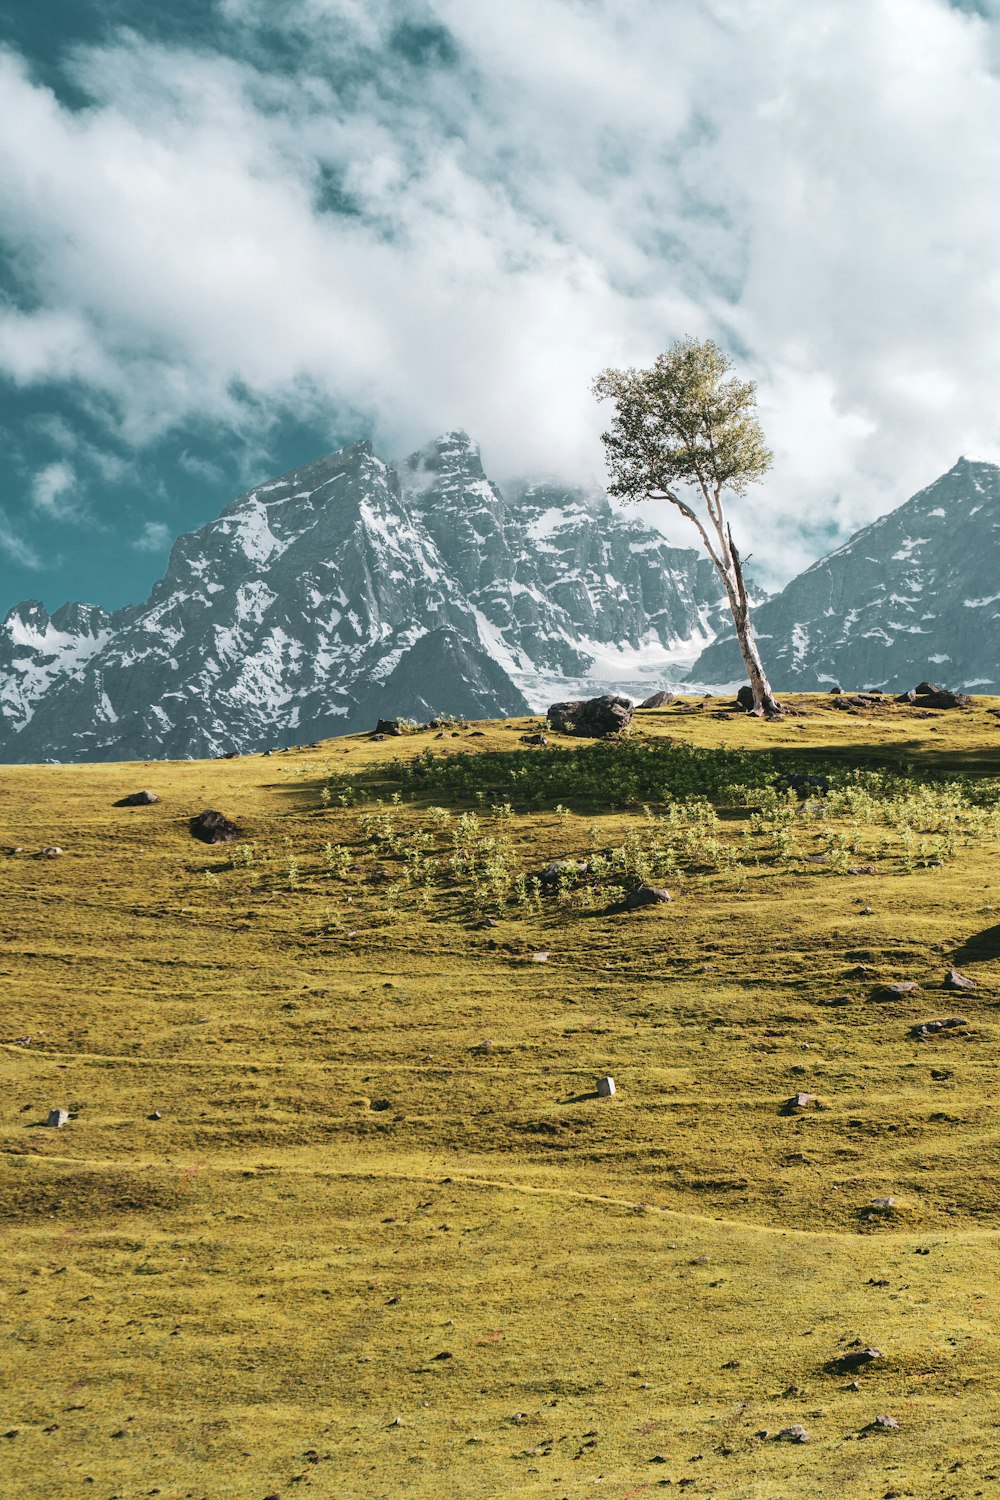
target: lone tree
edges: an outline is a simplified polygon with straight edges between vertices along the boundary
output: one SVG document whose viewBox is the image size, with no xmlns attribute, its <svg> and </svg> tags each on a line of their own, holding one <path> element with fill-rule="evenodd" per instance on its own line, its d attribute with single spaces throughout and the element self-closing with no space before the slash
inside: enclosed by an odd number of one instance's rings
<svg viewBox="0 0 1000 1500">
<path fill-rule="evenodd" d="M 766 676 L 752 627 L 742 565 L 723 504 L 724 490 L 740 497 L 769 470 L 772 460 L 756 415 L 756 386 L 732 376 L 732 363 L 714 342 L 686 338 L 677 341 L 647 369 L 605 370 L 594 381 L 595 396 L 615 402 L 615 411 L 610 430 L 602 435 L 610 478 L 609 492 L 623 500 L 666 499 L 695 526 L 725 586 L 737 637 L 753 693 L 754 709 L 770 715 L 781 711 Z"/>
</svg>

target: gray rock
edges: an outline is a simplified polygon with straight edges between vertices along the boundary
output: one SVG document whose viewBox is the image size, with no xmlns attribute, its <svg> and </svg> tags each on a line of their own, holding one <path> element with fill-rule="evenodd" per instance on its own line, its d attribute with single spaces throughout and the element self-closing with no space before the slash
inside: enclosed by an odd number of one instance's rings
<svg viewBox="0 0 1000 1500">
<path fill-rule="evenodd" d="M 874 998 L 882 1000 L 892 1000 L 904 997 L 918 991 L 919 987 L 915 981 L 900 981 L 880 986 L 875 992 Z"/>
<path fill-rule="evenodd" d="M 232 822 L 219 812 L 214 810 L 207 810 L 189 820 L 189 829 L 192 836 L 202 842 L 213 845 L 233 841 L 243 835 L 239 826 Z"/>
<path fill-rule="evenodd" d="M 59 1108 L 50 1110 L 46 1123 L 48 1127 L 59 1128 L 66 1124 L 69 1120 L 69 1116 L 68 1112 Z"/>
<path fill-rule="evenodd" d="M 568 700 L 553 704 L 548 711 L 548 718 L 553 728 L 560 732 L 595 738 L 608 738 L 621 732 L 632 721 L 633 709 L 630 699 L 614 694 L 606 694 L 587 700 Z"/>
<path fill-rule="evenodd" d="M 64 850 L 59 846 L 45 846 L 38 851 L 34 857 L 38 859 L 54 859 L 62 856 Z"/>
<path fill-rule="evenodd" d="M 868 1430 L 878 1430 L 887 1431 L 898 1430 L 900 1425 L 898 1420 L 891 1416 L 885 1415 L 878 1415 L 869 1426 Z"/>
<path fill-rule="evenodd" d="M 156 804 L 159 800 L 158 796 L 150 790 L 145 789 L 125 796 L 113 803 L 114 807 L 130 807 Z"/>
<path fill-rule="evenodd" d="M 615 1080 L 610 1076 L 602 1076 L 597 1079 L 596 1084 L 596 1091 L 600 1097 L 610 1097 L 615 1095 L 616 1091 Z"/>
<path fill-rule="evenodd" d="M 976 981 L 953 967 L 947 971 L 942 986 L 947 989 L 968 991 L 976 988 Z"/>
<path fill-rule="evenodd" d="M 827 1369 L 834 1373 L 852 1373 L 879 1361 L 882 1357 L 881 1351 L 873 1347 L 860 1347 L 846 1351 L 843 1355 L 836 1356 L 828 1363 Z"/>
<path fill-rule="evenodd" d="M 669 690 L 661 690 L 651 695 L 637 706 L 641 709 L 657 709 L 669 706 L 677 701 L 676 695 Z"/>
<path fill-rule="evenodd" d="M 794 1424 L 778 1431 L 775 1435 L 774 1440 L 780 1442 L 803 1443 L 811 1440 L 811 1436 L 802 1424 Z"/>
<path fill-rule="evenodd" d="M 640 885 L 627 892 L 624 901 L 625 908 L 631 910 L 651 905 L 670 902 L 672 898 L 669 891 L 665 888 L 646 885 Z"/>
</svg>

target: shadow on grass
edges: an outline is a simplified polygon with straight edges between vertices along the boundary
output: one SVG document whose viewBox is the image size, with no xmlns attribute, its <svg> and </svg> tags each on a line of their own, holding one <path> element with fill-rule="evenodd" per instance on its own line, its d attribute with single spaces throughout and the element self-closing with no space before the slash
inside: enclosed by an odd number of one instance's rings
<svg viewBox="0 0 1000 1500">
<path fill-rule="evenodd" d="M 955 950 L 955 958 L 960 962 L 988 961 L 1000 959 L 1000 924 L 997 924 L 967 938 L 963 944 Z"/>
</svg>

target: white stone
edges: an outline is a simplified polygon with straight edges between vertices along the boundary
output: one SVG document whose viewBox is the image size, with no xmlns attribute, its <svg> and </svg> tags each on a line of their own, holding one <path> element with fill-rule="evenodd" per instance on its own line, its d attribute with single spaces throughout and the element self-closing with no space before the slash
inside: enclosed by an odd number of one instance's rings
<svg viewBox="0 0 1000 1500">
<path fill-rule="evenodd" d="M 57 1108 L 50 1111 L 47 1121 L 48 1127 L 59 1128 L 68 1122 L 69 1118 L 68 1112 L 62 1109 Z"/>
<path fill-rule="evenodd" d="M 610 1076 L 605 1076 L 597 1078 L 597 1092 L 600 1097 L 610 1097 L 614 1095 L 616 1091 L 614 1079 Z"/>
</svg>

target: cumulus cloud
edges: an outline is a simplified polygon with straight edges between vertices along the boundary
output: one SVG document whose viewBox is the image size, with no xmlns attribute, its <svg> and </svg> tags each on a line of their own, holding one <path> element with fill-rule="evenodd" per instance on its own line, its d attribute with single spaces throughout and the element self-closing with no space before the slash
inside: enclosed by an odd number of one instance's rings
<svg viewBox="0 0 1000 1500">
<path fill-rule="evenodd" d="M 140 533 L 131 544 L 135 550 L 145 553 L 155 553 L 168 550 L 173 540 L 172 534 L 169 527 L 165 523 L 156 521 L 146 521 Z"/>
<path fill-rule="evenodd" d="M 71 382 L 119 440 L 138 446 L 208 417 L 253 440 L 275 411 L 292 410 L 341 430 L 351 412 L 397 454 L 444 428 L 463 424 L 480 439 L 487 467 L 501 475 L 543 469 L 588 481 L 601 474 L 600 414 L 588 387 L 606 364 L 644 364 L 681 333 L 716 336 L 757 382 L 776 469 L 744 509 L 758 573 L 775 582 L 936 475 L 966 448 L 1000 457 L 995 391 L 1000 383 L 1000 199 L 990 190 L 1000 167 L 1000 18 L 992 0 L 958 6 L 942 0 L 674 0 L 509 0 L 500 8 L 455 0 L 287 0 L 220 0 L 218 46 L 184 49 L 125 32 L 75 55 L 71 72 L 89 107 L 70 110 L 11 51 L 0 55 L 0 230 L 24 296 L 0 305 L 0 372 L 21 388 Z M 285 33 L 279 70 L 264 40 L 277 26 Z"/>
<path fill-rule="evenodd" d="M 46 465 L 34 475 L 31 484 L 31 505 L 37 513 L 51 520 L 62 521 L 79 519 L 80 505 L 77 490 L 77 476 L 72 466 L 63 460 Z"/>
</svg>

